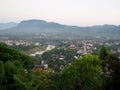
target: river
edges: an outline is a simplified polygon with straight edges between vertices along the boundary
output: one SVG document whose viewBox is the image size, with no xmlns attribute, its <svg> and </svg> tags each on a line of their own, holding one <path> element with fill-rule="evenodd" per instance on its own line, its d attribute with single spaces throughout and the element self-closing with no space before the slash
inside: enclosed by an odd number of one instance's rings
<svg viewBox="0 0 120 90">
<path fill-rule="evenodd" d="M 53 45 L 48 45 L 45 50 L 41 51 L 36 51 L 35 53 L 31 54 L 30 55 L 30 56 L 41 55 L 45 52 L 46 52 L 55 48 L 55 46 Z"/>
</svg>

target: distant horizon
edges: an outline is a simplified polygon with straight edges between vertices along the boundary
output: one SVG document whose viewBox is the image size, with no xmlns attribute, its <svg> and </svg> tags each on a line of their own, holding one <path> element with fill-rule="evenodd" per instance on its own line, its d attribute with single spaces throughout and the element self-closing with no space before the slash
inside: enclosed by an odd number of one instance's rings
<svg viewBox="0 0 120 90">
<path fill-rule="evenodd" d="M 78 25 L 74 25 L 76 24 L 72 25 L 74 24 L 62 23 L 54 21 L 50 21 L 41 19 L 23 19 L 25 20 L 13 21 L 0 22 L 1 23 L 5 24 L 6 23 L 17 23 L 18 24 L 23 21 L 30 20 L 42 20 L 48 22 L 52 22 L 64 25 L 73 26 L 88 27 L 91 26 L 104 25 L 114 25 L 119 26 L 120 24 L 107 24 L 109 23 L 99 24 L 87 25 L 80 25 L 82 26 Z"/>
</svg>

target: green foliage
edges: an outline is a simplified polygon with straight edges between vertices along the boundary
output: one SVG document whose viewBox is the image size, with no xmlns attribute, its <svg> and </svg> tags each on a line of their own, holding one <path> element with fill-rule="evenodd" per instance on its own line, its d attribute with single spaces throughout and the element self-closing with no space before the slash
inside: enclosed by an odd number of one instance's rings
<svg viewBox="0 0 120 90">
<path fill-rule="evenodd" d="M 107 80 L 105 85 L 105 89 L 108 90 L 120 90 L 119 84 L 120 82 L 120 78 L 119 80 L 120 76 L 120 61 L 118 57 L 114 54 L 112 54 L 108 48 L 104 46 L 103 46 L 100 51 L 99 58 L 101 59 L 102 63 L 103 70 L 106 81 Z M 107 70 L 104 69 L 107 68 Z"/>
<path fill-rule="evenodd" d="M 51 74 L 52 73 L 48 70 L 45 70 L 41 68 L 33 70 L 32 69 L 30 76 L 32 79 L 32 83 L 33 81 L 32 87 L 34 87 L 34 90 L 52 90 L 52 82 L 50 78 Z"/>
<path fill-rule="evenodd" d="M 0 61 L 0 83 L 1 83 L 4 77 L 5 72 L 4 69 L 4 65 L 2 61 Z"/>
<path fill-rule="evenodd" d="M 67 67 L 65 69 L 62 73 L 61 80 L 63 88 L 62 90 L 102 90 L 103 82 L 102 76 L 101 73 L 102 75 L 102 70 L 100 64 L 101 64 L 98 58 L 98 57 L 90 55 L 87 55 L 83 57 L 84 58 L 78 60 L 71 65 L 70 65 Z"/>
<path fill-rule="evenodd" d="M 8 46 L 2 43 L 0 43 L 0 90 L 12 90 L 16 89 L 14 90 L 23 90 L 23 88 L 26 87 L 27 87 L 29 86 L 25 84 L 24 86 L 25 87 L 21 86 L 21 89 L 20 88 L 21 83 L 20 85 L 20 82 L 18 86 L 18 82 L 21 81 L 22 85 L 24 83 L 26 83 L 29 81 L 27 80 L 26 80 L 28 76 L 27 74 L 29 70 L 30 70 L 33 63 L 31 60 L 32 59 L 28 56 L 23 54 L 16 50 L 12 49 Z M 30 89 L 26 89 L 24 90 L 28 90 Z"/>
<path fill-rule="evenodd" d="M 2 43 L 0 43 L 0 60 L 4 62 L 5 63 L 8 61 L 14 62 L 13 61 L 17 60 L 23 63 L 23 66 L 27 69 L 29 69 L 31 66 L 33 62 L 32 61 L 30 57 L 21 53 L 18 51 L 14 49 L 12 49 L 8 46 Z"/>
<path fill-rule="evenodd" d="M 107 60 L 109 58 L 110 52 L 106 46 L 102 46 L 101 50 L 100 48 L 99 58 L 103 60 Z"/>
<path fill-rule="evenodd" d="M 9 61 L 7 62 L 4 64 L 3 63 L 4 76 L 0 83 L 0 88 L 3 88 L 3 90 L 5 89 L 6 90 L 10 89 L 8 90 L 14 90 L 12 89 L 16 88 L 16 84 L 15 81 L 14 76 L 19 74 L 21 70 L 25 70 L 24 69 L 21 62 L 17 61 L 12 61 L 14 62 Z M 0 77 L 1 79 L 1 75 Z"/>
</svg>

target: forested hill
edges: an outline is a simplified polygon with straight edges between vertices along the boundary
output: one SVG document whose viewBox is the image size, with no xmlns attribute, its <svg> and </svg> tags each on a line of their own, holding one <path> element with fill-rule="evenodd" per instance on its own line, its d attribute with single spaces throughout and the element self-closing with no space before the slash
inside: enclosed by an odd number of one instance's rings
<svg viewBox="0 0 120 90">
<path fill-rule="evenodd" d="M 120 36 L 120 26 L 114 25 L 98 25 L 86 27 L 75 26 L 65 25 L 53 22 L 49 22 L 42 20 L 26 20 L 22 21 L 15 27 L 9 29 L 5 29 L 1 31 L 0 30 L 0 34 L 11 34 L 13 35 L 18 34 L 19 36 L 20 32 L 22 34 L 27 34 L 42 33 L 57 34 L 62 34 L 66 35 L 66 36 L 71 34 L 73 36 L 87 36 L 102 37 L 111 37 L 111 38 L 115 37 L 119 38 Z"/>
</svg>

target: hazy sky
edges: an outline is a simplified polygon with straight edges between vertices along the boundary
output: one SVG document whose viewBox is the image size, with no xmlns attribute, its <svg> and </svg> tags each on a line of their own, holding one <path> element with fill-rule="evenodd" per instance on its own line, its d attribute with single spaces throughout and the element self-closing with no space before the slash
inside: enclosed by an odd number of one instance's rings
<svg viewBox="0 0 120 90">
<path fill-rule="evenodd" d="M 0 22 L 6 22 L 13 21 L 18 22 L 22 20 L 33 19 L 40 19 L 44 20 L 57 22 L 70 25 L 77 25 L 82 26 L 100 24 L 120 24 L 120 0 L 0 0 Z"/>
</svg>

